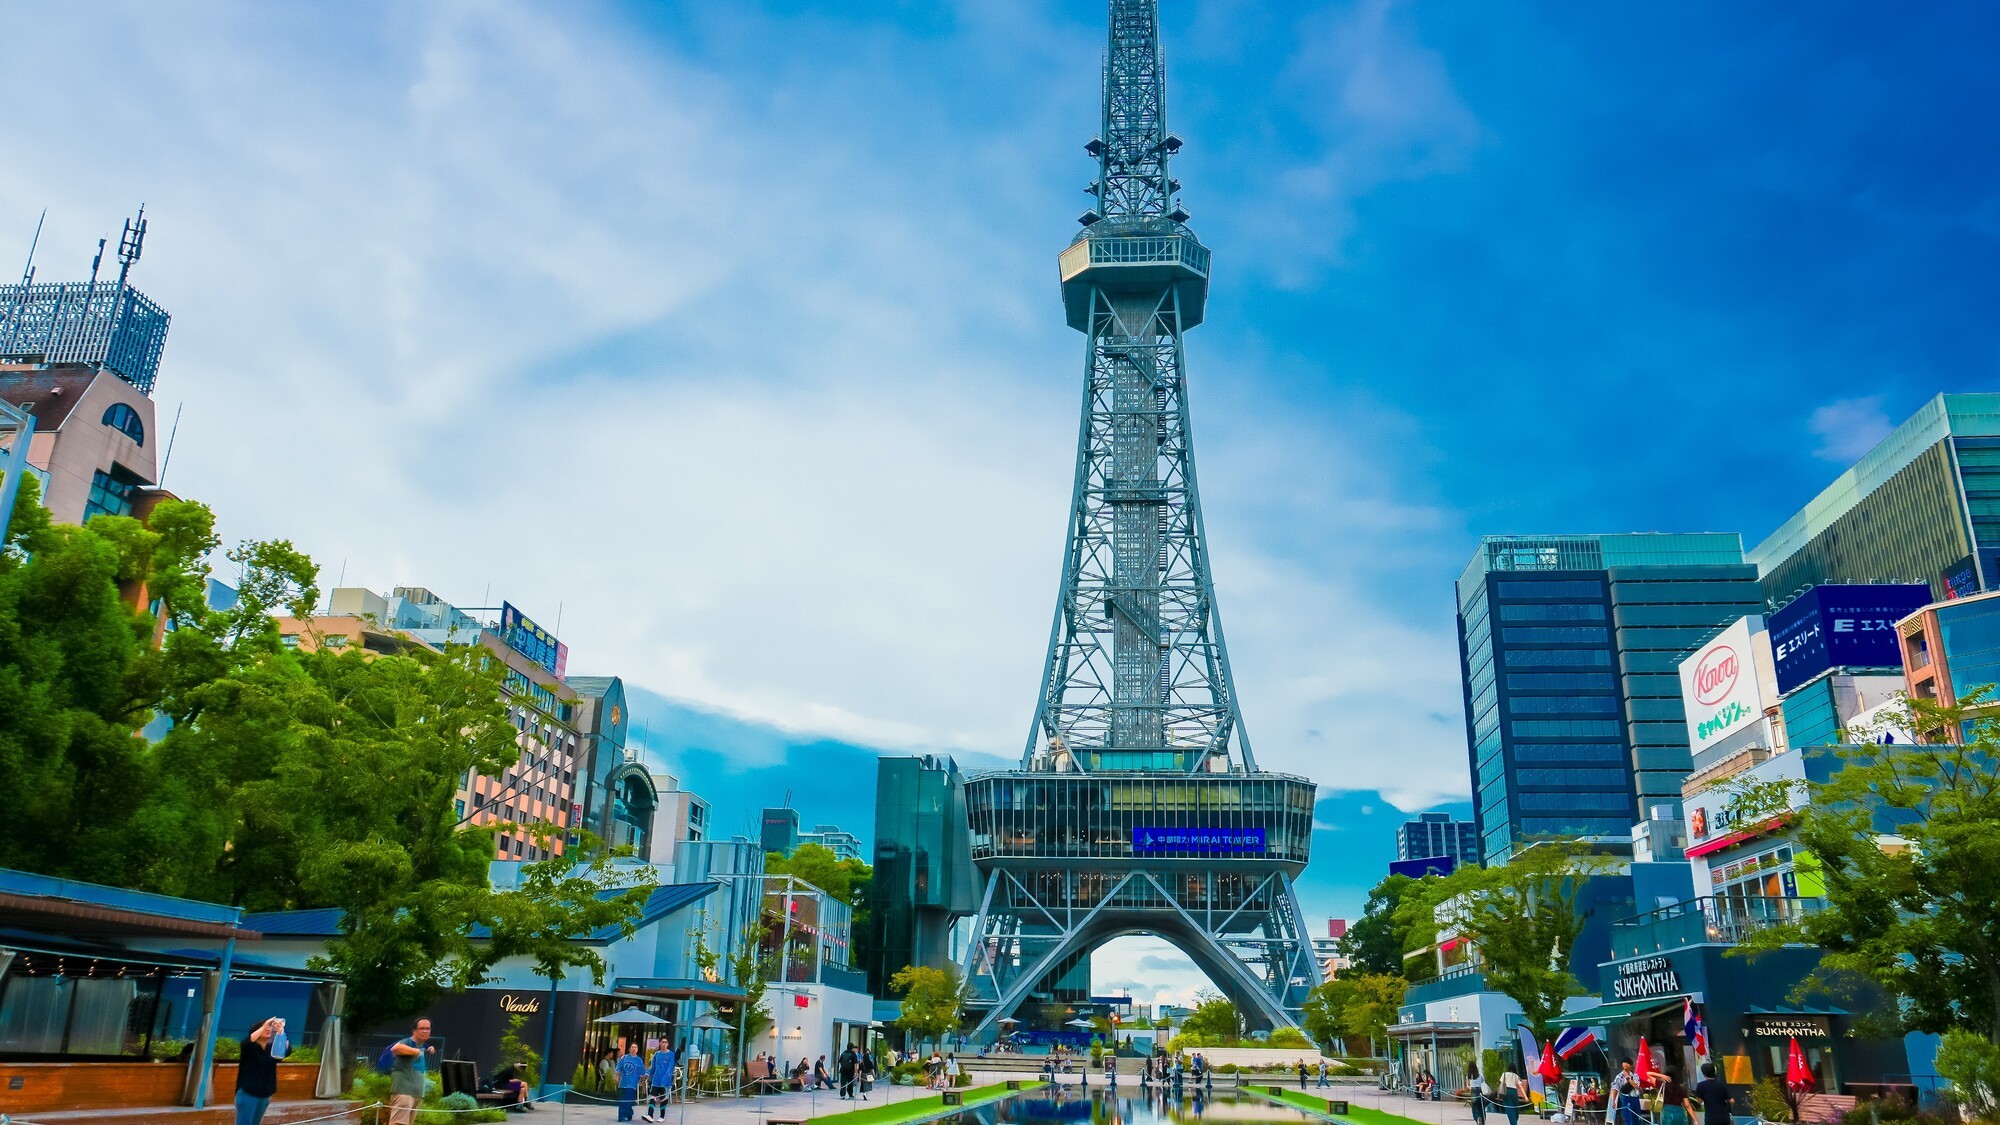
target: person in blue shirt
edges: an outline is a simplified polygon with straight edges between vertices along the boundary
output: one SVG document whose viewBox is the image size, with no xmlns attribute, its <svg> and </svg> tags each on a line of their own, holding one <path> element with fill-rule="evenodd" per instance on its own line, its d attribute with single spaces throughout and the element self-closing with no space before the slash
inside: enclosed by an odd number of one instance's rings
<svg viewBox="0 0 2000 1125">
<path fill-rule="evenodd" d="M 630 1122 L 634 1120 L 634 1110 L 638 1095 L 639 1083 L 647 1071 L 641 1055 L 639 1042 L 633 1041 L 627 1044 L 626 1053 L 617 1061 L 616 1070 L 619 1085 L 618 1094 L 618 1122 Z"/>
<path fill-rule="evenodd" d="M 676 1053 L 664 1043 L 653 1055 L 648 1074 L 650 1085 L 650 1112 L 641 1115 L 641 1120 L 665 1122 L 666 1110 L 675 1082 Z"/>
</svg>

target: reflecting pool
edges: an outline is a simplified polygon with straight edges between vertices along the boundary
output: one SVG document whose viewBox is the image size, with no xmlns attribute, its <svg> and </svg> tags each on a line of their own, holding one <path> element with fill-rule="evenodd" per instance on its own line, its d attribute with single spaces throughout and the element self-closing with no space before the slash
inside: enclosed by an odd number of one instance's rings
<svg viewBox="0 0 2000 1125">
<path fill-rule="evenodd" d="M 1262 1125 L 1326 1125 L 1322 1119 L 1231 1088 L 1203 1089 L 1190 1084 L 1181 1087 L 1141 1086 L 1136 1080 L 1122 1081 L 1114 1091 L 1101 1086 L 1101 1075 L 1087 1090 L 1072 1084 L 1036 1090 L 1004 1101 L 976 1107 L 954 1117 L 940 1119 L 940 1125 L 1053 1125 L 1063 1122 L 1094 1125 L 1192 1125 L 1197 1122 L 1258 1123 Z"/>
</svg>

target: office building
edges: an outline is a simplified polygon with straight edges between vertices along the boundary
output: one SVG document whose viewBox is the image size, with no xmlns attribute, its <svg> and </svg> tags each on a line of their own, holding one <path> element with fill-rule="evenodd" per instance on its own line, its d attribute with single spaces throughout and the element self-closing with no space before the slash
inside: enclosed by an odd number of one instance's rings
<svg viewBox="0 0 2000 1125">
<path fill-rule="evenodd" d="M 1586 839 L 1622 852 L 1636 820 L 1677 816 L 1681 784 L 1691 765 L 1676 665 L 1722 625 L 1764 608 L 1755 569 L 1744 562 L 1738 535 L 1716 533 L 1630 534 L 1485 537 L 1456 585 L 1463 689 L 1481 860 L 1503 863 L 1523 838 L 1550 836 Z"/>
<path fill-rule="evenodd" d="M 2000 685 L 2000 592 L 1935 603 L 1912 613 L 1898 624 L 1909 696 L 1934 701 L 1946 706 L 1960 706 L 1975 689 Z M 1934 737 L 1951 737 L 1950 732 L 1928 732 Z M 1991 692 L 1983 702 L 1996 702 Z"/>
<path fill-rule="evenodd" d="M 874 963 L 864 965 L 873 995 L 889 996 L 887 982 L 897 970 L 912 964 L 940 966 L 953 960 L 951 933 L 954 923 L 978 910 L 978 879 L 972 865 L 963 776 L 950 756 L 884 756 L 879 760 L 871 896 Z"/>
<path fill-rule="evenodd" d="M 658 795 L 652 776 L 626 741 L 630 713 L 620 677 L 568 676 L 564 682 L 577 693 L 576 727 L 581 741 L 582 796 L 570 809 L 573 824 L 580 824 L 609 847 L 628 849 L 633 857 L 643 861 L 655 858 L 652 839 Z"/>
<path fill-rule="evenodd" d="M 35 284 L 32 260 L 22 283 L 0 286 L 0 400 L 12 407 L 0 450 L 12 455 L 25 437 L 26 468 L 41 484 L 42 504 L 58 522 L 79 524 L 96 514 L 133 515 L 144 491 L 157 485 L 161 440 L 151 398 L 169 325 L 167 312 L 129 284 L 130 267 L 140 258 L 146 225 L 143 215 L 126 225 L 116 256 L 120 265 L 117 281 L 97 281 L 102 245 L 88 282 Z M 17 476 L 3 486 L 10 495 L 20 482 Z M 10 466 L 16 458 L 0 455 L 0 469 Z"/>
<path fill-rule="evenodd" d="M 1805 587 L 1829 583 L 1924 583 L 1938 600 L 2000 588 L 2000 394 L 1943 394 L 1930 400 L 1746 556 L 1758 568 L 1765 598 L 1780 605 Z"/>
<path fill-rule="evenodd" d="M 449 645 L 479 644 L 506 666 L 504 687 L 509 718 L 517 728 L 520 757 L 497 777 L 467 776 L 455 798 L 458 814 L 473 823 L 497 825 L 496 857 L 502 861 L 546 859 L 567 849 L 580 826 L 615 844 L 633 847 L 641 860 L 652 858 L 651 836 L 657 797 L 650 775 L 624 751 L 625 710 L 622 684 L 615 678 L 581 678 L 583 693 L 564 679 L 568 649 L 508 602 L 487 622 L 422 587 L 396 587 L 387 595 L 345 586 L 330 592 L 328 614 L 308 619 L 279 619 L 282 642 L 301 651 L 357 645 L 376 655 L 418 648 L 437 653 Z M 604 779 L 593 793 L 593 754 Z M 585 821 L 587 808 L 600 814 L 594 825 Z M 542 827 L 554 831 L 546 840 L 535 838 Z"/>
<path fill-rule="evenodd" d="M 671 862 L 680 843 L 705 841 L 708 837 L 712 816 L 708 801 L 682 788 L 677 776 L 657 771 L 652 776 L 657 797 L 657 804 L 652 835 L 654 842 L 654 857 L 657 862 Z"/>
<path fill-rule="evenodd" d="M 1473 821 L 1455 821 L 1446 813 L 1422 813 L 1416 819 L 1405 823 L 1397 831 L 1397 859 L 1404 860 L 1444 857 L 1452 858 L 1456 865 L 1478 865 L 1480 861 L 1478 827 Z"/>
<path fill-rule="evenodd" d="M 833 852 L 838 860 L 863 859 L 862 845 L 859 837 L 834 825 L 815 825 L 812 831 L 799 834 L 799 844 L 817 844 Z"/>
<path fill-rule="evenodd" d="M 763 809 L 761 823 L 761 843 L 766 852 L 788 857 L 800 843 L 799 818 L 797 810 L 788 807 Z"/>
</svg>

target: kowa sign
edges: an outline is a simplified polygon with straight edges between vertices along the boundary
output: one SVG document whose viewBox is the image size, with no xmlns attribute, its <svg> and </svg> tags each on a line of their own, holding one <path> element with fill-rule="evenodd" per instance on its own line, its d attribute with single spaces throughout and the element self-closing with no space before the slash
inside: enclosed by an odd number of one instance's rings
<svg viewBox="0 0 2000 1125">
<path fill-rule="evenodd" d="M 1739 619 L 1679 665 L 1682 695 L 1691 748 L 1699 752 L 1760 719 L 1768 702 L 1763 682 L 1769 659 L 1759 647 L 1769 645 L 1761 616 Z"/>
</svg>

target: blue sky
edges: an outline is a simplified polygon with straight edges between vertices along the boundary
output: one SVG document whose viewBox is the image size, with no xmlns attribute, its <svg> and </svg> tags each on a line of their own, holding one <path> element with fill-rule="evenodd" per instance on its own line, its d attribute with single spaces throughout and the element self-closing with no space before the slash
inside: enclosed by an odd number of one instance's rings
<svg viewBox="0 0 2000 1125">
<path fill-rule="evenodd" d="M 83 275 L 95 240 L 144 200 L 154 229 L 136 279 L 176 316 L 157 398 L 184 413 L 168 486 L 216 505 L 226 535 L 291 537 L 354 585 L 424 584 L 464 604 L 507 597 L 562 629 L 579 672 L 615 672 L 666 700 L 650 728 L 696 786 L 748 777 L 747 802 L 797 746 L 1018 754 L 1055 587 L 1080 370 L 1079 338 L 1062 326 L 1052 263 L 1084 204 L 1104 21 L 1101 2 L 533 4 L 505 0 L 300 6 L 15 5 L 0 12 L 0 40 L 76 64 L 73 81 L 16 84 L 0 174 L 0 262 L 18 261 L 45 206 L 42 278 Z M 1189 141 L 1175 172 L 1217 266 L 1208 320 L 1189 343 L 1198 455 L 1233 661 L 1260 759 L 1321 781 L 1330 825 L 1306 889 L 1309 914 L 1352 912 L 1386 845 L 1381 811 L 1461 800 L 1467 788 L 1449 585 L 1482 532 L 1733 529 L 1754 543 L 1931 393 L 1990 388 L 2000 267 L 1992 8 L 1698 3 L 1661 7 L 1165 1 L 1172 127 Z"/>
</svg>

